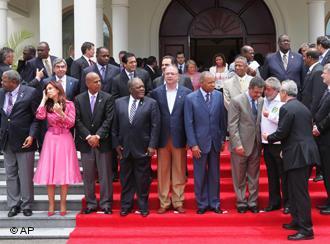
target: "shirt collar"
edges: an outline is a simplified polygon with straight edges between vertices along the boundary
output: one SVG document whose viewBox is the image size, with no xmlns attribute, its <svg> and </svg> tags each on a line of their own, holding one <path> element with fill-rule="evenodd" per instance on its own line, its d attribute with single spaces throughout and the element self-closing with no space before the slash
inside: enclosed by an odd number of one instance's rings
<svg viewBox="0 0 330 244">
<path fill-rule="evenodd" d="M 205 98 L 205 97 L 207 94 L 208 93 L 201 88 L 203 87 L 200 87 L 200 90 L 204 98 Z M 212 93 L 213 92 L 209 92 L 210 96 Z"/>
<path fill-rule="evenodd" d="M 282 60 L 283 58 L 284 53 L 280 51 L 279 50 Z M 290 51 L 290 50 L 286 53 L 287 59 L 289 57 Z"/>
<path fill-rule="evenodd" d="M 103 66 L 101 65 L 97 62 L 96 65 L 97 63 L 98 70 L 101 70 L 102 67 L 106 68 L 106 65 Z"/>
<path fill-rule="evenodd" d="M 313 64 L 309 67 L 309 71 L 310 73 L 313 69 L 319 62 L 317 62 Z"/>
<path fill-rule="evenodd" d="M 130 72 L 125 69 L 124 69 L 128 77 L 130 78 L 130 74 L 133 73 L 134 75 L 134 71 Z"/>
<path fill-rule="evenodd" d="M 63 82 L 67 81 L 66 80 L 66 75 L 65 75 L 61 78 L 59 78 L 59 77 L 55 75 L 56 81 L 61 80 Z"/>
<path fill-rule="evenodd" d="M 249 102 L 252 102 L 252 99 L 250 95 L 249 94 L 249 89 L 248 91 L 247 89 L 246 94 L 248 98 Z M 256 100 L 255 101 L 256 103 Z"/>
<path fill-rule="evenodd" d="M 236 74 L 236 77 L 237 75 L 238 79 L 242 79 L 245 80 L 247 78 L 247 74 L 246 74 L 242 77 L 240 77 L 240 76 Z"/>
<path fill-rule="evenodd" d="M 19 91 L 20 85 L 18 85 L 14 90 L 10 92 L 12 96 L 13 97 L 17 95 Z M 9 92 L 8 93 L 9 95 Z"/>
<path fill-rule="evenodd" d="M 134 99 L 135 100 L 137 101 L 137 105 L 140 101 L 140 99 L 135 99 L 131 94 L 130 96 L 130 100 L 133 104 Z"/>
<path fill-rule="evenodd" d="M 165 83 L 165 88 L 167 92 L 168 90 L 168 88 L 166 82 Z M 178 82 L 176 85 L 176 92 L 178 89 Z"/>
<path fill-rule="evenodd" d="M 97 97 L 98 93 L 98 92 L 94 94 L 91 94 L 88 89 L 88 93 L 90 98 L 93 96 Z"/>
</svg>

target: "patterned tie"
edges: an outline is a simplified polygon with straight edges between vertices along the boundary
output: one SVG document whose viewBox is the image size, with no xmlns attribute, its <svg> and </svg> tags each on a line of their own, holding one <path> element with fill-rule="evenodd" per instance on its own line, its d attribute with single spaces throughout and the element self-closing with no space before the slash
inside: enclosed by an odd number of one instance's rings
<svg viewBox="0 0 330 244">
<path fill-rule="evenodd" d="M 91 98 L 90 104 L 92 115 L 94 110 L 95 104 L 96 96 L 94 95 L 92 95 Z"/>
<path fill-rule="evenodd" d="M 9 116 L 11 114 L 13 106 L 12 94 L 10 91 L 8 94 L 8 103 L 6 111 L 7 116 Z"/>
<path fill-rule="evenodd" d="M 49 78 L 52 74 L 52 69 L 50 63 L 49 64 L 48 59 L 45 59 L 45 68 Z"/>
<path fill-rule="evenodd" d="M 103 65 L 100 70 L 101 76 L 103 81 L 105 78 L 105 68 Z"/>
<path fill-rule="evenodd" d="M 136 104 L 137 100 L 135 99 L 134 99 L 130 109 L 129 122 L 132 124 L 136 111 Z"/>
<path fill-rule="evenodd" d="M 134 72 L 130 72 L 129 74 L 129 78 L 132 80 L 134 77 Z"/>
<path fill-rule="evenodd" d="M 251 106 L 253 115 L 255 120 L 256 120 L 257 116 L 257 112 L 258 114 L 257 109 L 255 104 L 255 100 L 252 99 L 251 102 Z"/>
<path fill-rule="evenodd" d="M 286 71 L 288 65 L 288 61 L 287 54 L 284 54 L 283 57 L 283 64 Z"/>
<path fill-rule="evenodd" d="M 211 96 L 210 95 L 212 94 L 208 93 L 207 92 L 205 101 L 208 108 L 210 108 L 211 102 Z"/>
</svg>

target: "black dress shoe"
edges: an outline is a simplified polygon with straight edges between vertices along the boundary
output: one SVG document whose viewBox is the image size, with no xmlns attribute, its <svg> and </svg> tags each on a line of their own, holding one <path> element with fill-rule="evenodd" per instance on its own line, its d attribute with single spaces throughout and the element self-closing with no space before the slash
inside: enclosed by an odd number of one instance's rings
<svg viewBox="0 0 330 244">
<path fill-rule="evenodd" d="M 31 209 L 24 209 L 23 211 L 23 215 L 29 217 L 27 216 L 31 216 L 33 213 Z"/>
<path fill-rule="evenodd" d="M 8 217 L 13 217 L 17 215 L 19 212 L 20 214 L 20 207 L 16 206 L 15 206 L 11 208 L 8 213 Z"/>
<path fill-rule="evenodd" d="M 314 182 L 323 181 L 323 175 L 321 174 L 317 175 L 316 176 L 313 180 Z"/>
<path fill-rule="evenodd" d="M 147 217 L 149 215 L 149 211 L 147 210 L 140 210 L 140 213 L 142 217 Z"/>
<path fill-rule="evenodd" d="M 109 208 L 104 208 L 101 210 L 105 213 L 103 214 L 112 214 L 112 210 Z"/>
<path fill-rule="evenodd" d="M 294 241 L 301 240 L 309 240 L 314 239 L 314 235 L 313 233 L 307 234 L 303 234 L 298 232 L 298 233 L 292 235 L 288 235 L 288 240 L 296 240 Z"/>
<path fill-rule="evenodd" d="M 267 207 L 263 210 L 266 212 L 275 211 L 273 210 L 278 210 L 282 207 L 279 205 L 271 205 Z"/>
<path fill-rule="evenodd" d="M 214 208 L 211 210 L 215 213 L 220 214 L 224 213 L 222 212 L 224 211 L 219 208 L 221 207 L 216 207 L 218 208 Z"/>
<path fill-rule="evenodd" d="M 283 210 L 284 215 L 285 214 L 289 214 L 290 212 L 290 211 L 289 207 L 285 207 Z"/>
<path fill-rule="evenodd" d="M 196 213 L 199 214 L 204 214 L 206 211 L 206 209 L 204 208 L 199 208 Z"/>
<path fill-rule="evenodd" d="M 330 207 L 320 210 L 320 214 L 325 215 L 330 215 Z"/>
<path fill-rule="evenodd" d="M 259 209 L 258 206 L 251 206 L 253 207 L 249 207 L 249 210 L 253 213 L 259 213 Z"/>
<path fill-rule="evenodd" d="M 299 230 L 299 226 L 295 224 L 291 223 L 287 223 L 289 224 L 284 224 L 283 223 L 282 228 L 289 230 Z"/>
<path fill-rule="evenodd" d="M 98 211 L 94 208 L 87 208 L 83 210 L 83 214 L 89 214 L 93 212 L 94 212 Z"/>
<path fill-rule="evenodd" d="M 246 206 L 239 206 L 241 207 L 237 207 L 237 212 L 240 213 L 246 213 L 248 209 Z"/>
<path fill-rule="evenodd" d="M 131 211 L 132 210 L 126 209 L 121 209 L 120 212 L 120 216 L 127 216 Z"/>
</svg>

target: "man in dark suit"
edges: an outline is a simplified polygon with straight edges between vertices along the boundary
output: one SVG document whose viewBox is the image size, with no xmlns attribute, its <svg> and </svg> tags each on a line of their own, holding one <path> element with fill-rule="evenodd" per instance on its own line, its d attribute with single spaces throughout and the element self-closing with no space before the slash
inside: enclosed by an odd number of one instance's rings
<svg viewBox="0 0 330 244">
<path fill-rule="evenodd" d="M 183 74 L 187 72 L 187 66 L 185 62 L 186 62 L 186 60 L 184 52 L 180 51 L 176 53 L 176 64 L 178 68 L 180 74 Z"/>
<path fill-rule="evenodd" d="M 74 101 L 75 96 L 79 94 L 79 82 L 77 79 L 70 76 L 66 75 L 67 67 L 66 61 L 62 58 L 57 58 L 54 62 L 53 70 L 55 75 L 47 78 L 42 81 L 42 84 L 43 88 L 51 81 L 56 81 L 61 83 L 62 85 L 67 99 L 71 101 Z"/>
<path fill-rule="evenodd" d="M 263 136 L 270 144 L 281 140 L 284 169 L 287 173 L 288 186 L 290 206 L 290 212 L 293 220 L 287 224 L 283 224 L 283 228 L 297 231 L 297 233 L 288 236 L 288 240 L 302 240 L 313 239 L 314 235 L 312 227 L 311 212 L 311 204 L 308 189 L 308 182 L 310 171 L 310 166 L 314 164 L 319 164 L 320 160 L 317 146 L 312 135 L 312 116 L 309 110 L 300 102 L 296 98 L 298 91 L 296 82 L 290 80 L 282 82 L 280 93 L 281 101 L 286 103 L 280 108 L 279 123 L 276 132 L 269 135 L 263 133 Z"/>
<path fill-rule="evenodd" d="M 82 77 L 83 71 L 86 68 L 93 65 L 95 63 L 91 60 L 94 56 L 95 51 L 94 48 L 94 44 L 90 42 L 84 42 L 81 47 L 82 56 L 79 58 L 73 61 L 71 67 L 71 71 L 70 69 L 71 76 L 79 80 L 80 81 Z"/>
<path fill-rule="evenodd" d="M 328 215 L 330 214 L 330 152 L 329 148 L 330 144 L 330 130 L 329 126 L 324 126 L 324 122 L 330 114 L 330 64 L 326 64 L 322 76 L 323 80 L 327 87 L 321 96 L 321 99 L 316 111 L 314 118 L 315 125 L 313 131 L 314 136 L 316 136 L 316 142 L 317 142 L 321 159 L 321 166 L 323 173 L 324 184 L 327 192 L 327 198 L 326 203 L 322 206 L 318 206 L 320 209 L 320 213 Z"/>
<path fill-rule="evenodd" d="M 320 55 L 319 60 L 320 64 L 324 66 L 325 64 L 330 63 L 330 41 L 328 37 L 326 36 L 321 36 L 317 38 L 316 45 L 317 49 L 320 53 Z"/>
<path fill-rule="evenodd" d="M 111 93 L 114 97 L 116 99 L 124 96 L 128 96 L 129 94 L 128 85 L 127 85 L 129 80 L 135 78 L 133 77 L 137 77 L 139 78 L 143 81 L 145 89 L 145 93 L 147 96 L 152 89 L 151 80 L 149 75 L 148 72 L 143 69 L 137 68 L 137 64 L 135 55 L 132 53 L 127 52 L 122 58 L 122 62 L 124 66 L 124 68 L 113 80 L 112 89 Z"/>
<path fill-rule="evenodd" d="M 164 56 L 162 59 L 161 66 L 162 72 L 162 76 L 160 76 L 153 80 L 153 89 L 154 89 L 165 84 L 164 77 L 165 70 L 168 66 L 175 65 L 175 60 L 173 56 Z M 193 91 L 194 90 L 193 87 L 191 80 L 188 76 L 182 75 L 180 73 L 178 84 L 184 86 Z"/>
<path fill-rule="evenodd" d="M 165 78 L 166 84 L 155 89 L 151 93 L 151 97 L 157 101 L 161 114 L 161 126 L 159 143 L 159 147 L 157 152 L 158 160 L 157 173 L 158 171 L 158 195 L 160 202 L 160 207 L 157 212 L 161 214 L 165 213 L 170 207 L 172 203 L 174 209 L 179 213 L 184 213 L 185 211 L 183 207 L 184 201 L 184 191 L 186 180 L 186 158 L 187 153 L 186 146 L 186 136 L 184 126 L 184 102 L 187 95 L 192 91 L 178 84 L 178 71 L 176 66 L 168 66 L 165 71 Z M 172 182 L 172 196 L 170 200 L 169 194 L 171 186 Z"/>
<path fill-rule="evenodd" d="M 13 64 L 14 58 L 14 50 L 10 48 L 6 47 L 2 47 L 4 48 L 0 49 L 0 77 L 2 77 L 3 72 L 8 71 L 6 70 L 11 70 L 11 65 Z M 1 83 L 0 86 L 1 88 Z"/>
<path fill-rule="evenodd" d="M 33 81 L 35 81 L 36 74 L 37 70 L 43 70 L 44 76 L 45 78 L 49 77 L 53 75 L 53 71 L 52 69 L 54 60 L 58 57 L 56 57 L 48 54 L 50 50 L 47 42 L 40 42 L 37 47 L 37 57 L 32 59 L 27 62 L 26 67 L 25 79 L 24 79 L 28 84 Z M 42 93 L 40 98 L 41 100 L 42 95 Z"/>
<path fill-rule="evenodd" d="M 149 56 L 147 59 L 146 64 L 144 68 L 149 74 L 150 77 L 152 81 L 156 78 L 162 75 L 161 74 L 161 73 L 159 69 L 158 70 L 157 60 L 155 56 Z"/>
<path fill-rule="evenodd" d="M 67 69 L 66 74 L 70 76 L 71 76 L 71 67 L 74 60 L 74 50 L 73 46 L 70 45 L 69 47 L 68 54 L 69 55 L 65 60 L 65 61 L 67 65 Z"/>
<path fill-rule="evenodd" d="M 313 118 L 315 114 L 319 104 L 319 102 L 323 94 L 327 87 L 323 80 L 321 76 L 323 72 L 323 66 L 318 62 L 319 58 L 319 52 L 314 48 L 309 48 L 305 53 L 303 58 L 305 65 L 309 68 L 305 78 L 302 89 L 301 98 L 301 102 L 311 111 Z"/>
<path fill-rule="evenodd" d="M 97 207 L 97 200 L 95 194 L 95 174 L 97 170 L 100 184 L 100 207 L 105 214 L 112 214 L 113 189 L 112 186 L 111 147 L 111 130 L 113 119 L 114 109 L 113 111 L 114 102 L 113 97 L 109 94 L 101 90 L 101 81 L 99 76 L 96 72 L 91 72 L 86 75 L 86 85 L 89 90 L 77 96 L 75 100 L 76 114 L 76 142 L 77 150 L 81 152 L 81 158 L 83 169 L 83 177 L 85 197 L 86 197 L 87 208 L 82 211 L 85 215 L 96 211 Z"/>
<path fill-rule="evenodd" d="M 278 41 L 279 50 L 275 53 L 269 54 L 266 58 L 264 65 L 261 72 L 263 79 L 266 79 L 272 76 L 278 78 L 281 82 L 289 79 L 295 81 L 298 87 L 298 91 L 300 92 L 302 86 L 304 75 L 304 67 L 303 60 L 301 55 L 290 50 L 290 40 L 287 34 L 283 34 L 279 36 Z"/>
<path fill-rule="evenodd" d="M 34 58 L 35 58 L 36 52 L 36 51 L 35 47 L 31 45 L 28 45 L 24 47 L 23 52 L 23 60 L 18 60 L 17 69 L 17 70 L 21 76 L 22 80 L 26 80 L 26 76 L 25 78 L 26 72 L 26 66 L 28 61 Z"/>
<path fill-rule="evenodd" d="M 90 72 L 94 72 L 98 74 L 101 79 L 101 90 L 108 93 L 111 93 L 112 84 L 115 77 L 119 74 L 120 70 L 118 67 L 113 65 L 109 64 L 109 60 L 110 56 L 109 51 L 106 47 L 98 47 L 96 51 L 96 56 L 97 62 L 90 66 L 84 69 L 83 72 L 82 77 L 80 81 L 80 92 L 83 92 L 87 90 L 86 85 L 85 79 L 86 75 Z"/>
<path fill-rule="evenodd" d="M 38 122 L 35 117 L 35 113 L 39 104 L 38 98 L 36 94 L 37 91 L 33 88 L 19 84 L 21 80 L 19 73 L 13 70 L 3 72 L 2 81 L 3 87 L 0 91 L 0 116 L 1 120 L 0 143 L 0 148 L 3 152 L 4 156 L 4 163 L 6 171 L 7 199 L 7 203 L 10 209 L 7 217 L 12 217 L 18 214 L 22 209 L 25 216 L 32 216 L 32 206 L 34 198 L 33 184 L 34 164 L 34 155 L 37 147 L 35 138 L 38 128 Z"/>
<path fill-rule="evenodd" d="M 122 188 L 121 195 L 121 206 L 120 215 L 125 216 L 129 214 L 133 207 L 133 202 L 135 193 L 137 194 L 138 204 L 141 215 L 145 217 L 149 214 L 148 202 L 150 181 L 150 159 L 155 154 L 159 138 L 160 128 L 160 114 L 157 102 L 149 97 L 145 97 L 145 90 L 143 81 L 139 78 L 133 78 L 128 81 L 128 85 L 130 96 L 120 98 L 115 101 L 115 119 L 112 132 L 113 136 L 113 147 L 116 148 L 120 162 L 120 180 Z"/>
<path fill-rule="evenodd" d="M 202 73 L 200 78 L 201 88 L 188 95 L 185 100 L 184 111 L 185 128 L 188 144 L 192 151 L 194 167 L 194 185 L 196 200 L 198 207 L 197 214 L 203 214 L 209 209 L 218 214 L 224 213 L 220 207 L 220 198 L 219 194 L 220 186 L 220 171 L 219 167 L 220 155 L 220 150 L 225 139 L 226 132 L 226 128 L 223 96 L 221 92 L 215 90 L 215 77 L 207 71 Z"/>
</svg>

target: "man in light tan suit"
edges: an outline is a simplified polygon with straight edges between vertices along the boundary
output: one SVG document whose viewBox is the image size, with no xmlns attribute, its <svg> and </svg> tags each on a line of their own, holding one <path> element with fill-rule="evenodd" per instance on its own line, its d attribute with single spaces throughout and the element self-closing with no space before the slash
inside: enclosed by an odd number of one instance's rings
<svg viewBox="0 0 330 244">
<path fill-rule="evenodd" d="M 248 67 L 247 60 L 246 58 L 242 56 L 238 56 L 235 60 L 234 62 L 235 66 L 235 74 L 231 78 L 224 81 L 223 94 L 224 92 L 224 103 L 227 110 L 228 112 L 230 102 L 234 97 L 247 91 L 250 82 L 253 77 L 247 74 Z"/>
<path fill-rule="evenodd" d="M 258 186 L 259 182 L 261 143 L 260 125 L 263 102 L 261 96 L 264 89 L 265 83 L 260 77 L 254 77 L 251 81 L 249 85 L 248 91 L 237 96 L 232 99 L 229 106 L 228 117 L 228 127 L 230 139 L 232 175 L 234 188 L 237 200 L 237 211 L 240 213 L 244 213 L 248 210 L 254 213 L 258 213 L 259 211 L 257 199 L 258 199 Z M 247 200 L 246 196 L 246 181 L 248 181 L 249 196 Z"/>
</svg>

